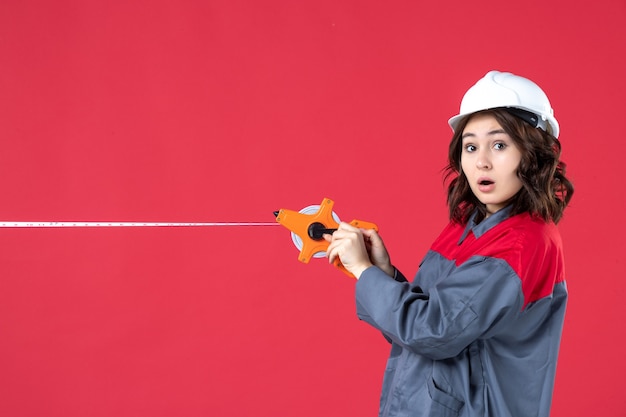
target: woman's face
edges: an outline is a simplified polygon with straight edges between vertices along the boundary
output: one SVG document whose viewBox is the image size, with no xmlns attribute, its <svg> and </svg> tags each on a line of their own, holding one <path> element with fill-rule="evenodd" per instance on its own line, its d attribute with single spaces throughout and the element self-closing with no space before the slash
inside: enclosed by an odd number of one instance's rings
<svg viewBox="0 0 626 417">
<path fill-rule="evenodd" d="M 479 201 L 486 205 L 488 215 L 496 212 L 507 205 L 511 198 L 515 196 L 522 187 L 522 183 L 517 176 L 517 172 L 522 156 L 520 151 L 512 139 L 504 130 L 494 117 L 489 114 L 478 114 L 470 119 L 463 130 L 462 139 L 461 168 L 467 179 L 473 193 Z"/>
</svg>

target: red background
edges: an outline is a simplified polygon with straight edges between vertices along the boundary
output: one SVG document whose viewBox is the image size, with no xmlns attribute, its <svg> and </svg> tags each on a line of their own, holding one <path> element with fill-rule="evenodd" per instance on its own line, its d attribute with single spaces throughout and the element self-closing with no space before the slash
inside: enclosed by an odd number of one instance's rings
<svg viewBox="0 0 626 417">
<path fill-rule="evenodd" d="M 456 112 L 464 91 L 490 69 L 511 71 L 533 79 L 547 91 L 562 127 L 563 155 L 578 191 L 560 226 L 565 243 L 570 298 L 553 403 L 553 416 L 626 416 L 622 382 L 626 369 L 622 339 L 624 335 L 624 190 L 620 179 L 625 149 L 622 129 L 626 88 L 626 6 L 623 0 L 580 1 L 468 2 L 365 1 L 361 0 L 49 1 L 26 0 L 0 3 L 0 221 L 274 222 L 273 211 L 282 208 L 297 210 L 330 196 L 341 219 L 376 221 L 398 267 L 410 276 L 447 219 L 441 174 L 451 133 L 445 121 Z M 0 229 L 0 414 L 7 416 L 375 416 L 388 345 L 378 333 L 354 317 L 353 281 L 321 260 L 301 265 L 286 228 L 264 227 L 37 229 Z"/>
</svg>

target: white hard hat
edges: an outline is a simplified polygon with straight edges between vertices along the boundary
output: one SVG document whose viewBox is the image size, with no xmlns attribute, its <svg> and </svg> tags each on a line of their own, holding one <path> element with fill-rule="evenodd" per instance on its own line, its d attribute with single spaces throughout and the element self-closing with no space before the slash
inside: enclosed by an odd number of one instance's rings
<svg viewBox="0 0 626 417">
<path fill-rule="evenodd" d="M 535 126 L 551 133 L 558 138 L 559 132 L 559 125 L 554 116 L 554 112 L 546 95 L 538 85 L 528 79 L 506 72 L 490 71 L 466 92 L 461 102 L 459 114 L 449 119 L 449 124 L 454 131 L 461 118 L 478 111 L 504 107 L 505 108 L 520 109 L 533 114 L 525 117 L 518 115 Z"/>
</svg>

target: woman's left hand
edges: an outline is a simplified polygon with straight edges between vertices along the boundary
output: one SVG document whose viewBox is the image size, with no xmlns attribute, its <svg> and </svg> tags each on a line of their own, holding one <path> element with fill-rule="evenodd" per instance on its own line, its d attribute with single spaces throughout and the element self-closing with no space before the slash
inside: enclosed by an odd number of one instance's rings
<svg viewBox="0 0 626 417">
<path fill-rule="evenodd" d="M 338 258 L 346 269 L 358 279 L 363 271 L 373 265 L 369 257 L 367 249 L 364 240 L 363 232 L 358 228 L 342 221 L 337 229 L 332 235 L 326 234 L 323 236 L 330 244 L 326 252 L 329 262 L 332 263 Z"/>
</svg>

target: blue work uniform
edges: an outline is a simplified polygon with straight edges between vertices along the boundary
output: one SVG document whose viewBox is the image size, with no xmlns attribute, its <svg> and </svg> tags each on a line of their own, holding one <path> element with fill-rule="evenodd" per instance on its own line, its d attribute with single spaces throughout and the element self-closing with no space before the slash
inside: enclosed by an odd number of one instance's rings
<svg viewBox="0 0 626 417">
<path fill-rule="evenodd" d="M 476 225 L 474 214 L 465 226 L 451 221 L 433 244 L 423 260 L 413 282 L 409 284 L 400 272 L 393 280 L 375 265 L 364 271 L 356 285 L 357 316 L 382 332 L 392 345 L 384 377 L 379 415 L 383 417 L 476 417 L 545 417 L 549 415 L 567 298 L 567 291 L 564 278 L 562 244 L 555 224 L 525 213 L 509 217 L 510 208 L 504 208 Z"/>
</svg>

